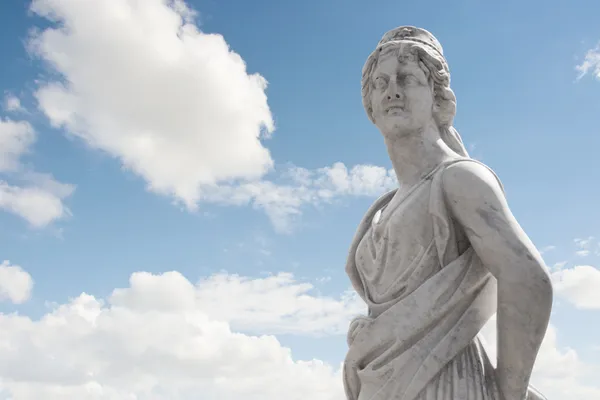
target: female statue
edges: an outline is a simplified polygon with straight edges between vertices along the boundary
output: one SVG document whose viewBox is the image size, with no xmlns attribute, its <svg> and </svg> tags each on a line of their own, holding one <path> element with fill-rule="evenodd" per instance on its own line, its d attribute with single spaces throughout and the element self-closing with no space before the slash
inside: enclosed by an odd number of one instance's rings
<svg viewBox="0 0 600 400">
<path fill-rule="evenodd" d="M 542 258 L 510 212 L 499 180 L 491 169 L 469 157 L 458 133 L 452 126 L 457 101 L 449 85 L 450 75 L 441 45 L 430 32 L 416 27 L 401 27 L 386 33 L 364 66 L 362 81 L 363 104 L 368 116 L 381 132 L 400 185 L 398 189 L 384 195 L 371 206 L 360 224 L 350 249 L 346 270 L 356 291 L 368 305 L 369 315 L 353 319 L 348 332 L 349 349 L 344 365 L 344 385 L 348 400 L 506 400 L 545 399 L 529 383 L 533 365 L 548 324 L 552 302 L 552 286 Z M 496 367 L 492 365 L 478 337 L 478 331 L 497 312 L 498 335 Z"/>
</svg>

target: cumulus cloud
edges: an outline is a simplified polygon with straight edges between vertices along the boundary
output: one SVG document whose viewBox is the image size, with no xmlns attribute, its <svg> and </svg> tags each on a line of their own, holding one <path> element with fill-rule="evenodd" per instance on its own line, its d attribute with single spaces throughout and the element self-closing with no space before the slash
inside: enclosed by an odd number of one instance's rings
<svg viewBox="0 0 600 400">
<path fill-rule="evenodd" d="M 194 285 L 179 273 L 173 271 L 158 276 L 145 272 L 135 273 L 130 277 L 130 288 L 115 290 L 109 300 L 112 305 L 133 309 L 143 312 L 160 308 L 164 311 L 193 310 L 201 311 L 211 319 L 227 321 L 234 329 L 254 333 L 322 335 L 327 334 L 345 334 L 349 320 L 357 315 L 365 312 L 365 307 L 360 299 L 352 292 L 344 293 L 339 299 L 312 295 L 314 286 L 309 283 L 297 281 L 291 273 L 281 273 L 263 278 L 250 278 L 222 273 L 203 280 Z"/>
<path fill-rule="evenodd" d="M 199 284 L 197 300 L 204 311 L 215 319 L 220 315 L 228 320 L 234 328 L 249 332 L 263 332 L 311 335 L 336 334 L 346 334 L 348 321 L 356 315 L 366 313 L 366 307 L 354 291 L 348 291 L 338 298 L 311 295 L 314 286 L 309 283 L 301 283 L 296 281 L 291 273 L 281 273 L 262 279 L 249 279 L 235 275 L 219 274 Z M 243 303 L 236 299 L 244 299 Z"/>
<path fill-rule="evenodd" d="M 309 293 L 310 287 L 285 274 L 255 280 L 234 276 L 217 275 L 194 285 L 176 271 L 159 275 L 137 273 L 132 275 L 129 287 L 116 290 L 104 301 L 84 293 L 65 304 L 59 305 L 38 320 L 13 314 L 0 316 L 0 381 L 9 395 L 18 400 L 41 399 L 137 399 L 142 400 L 177 399 L 235 400 L 239 399 L 264 400 L 297 399 L 344 400 L 339 366 L 332 366 L 318 360 L 294 360 L 289 349 L 282 346 L 275 337 L 263 333 L 272 329 L 280 332 L 305 333 L 312 328 L 317 331 L 337 332 L 355 309 L 346 299 L 323 298 Z M 264 332 L 259 336 L 238 332 L 248 330 Z"/>
<path fill-rule="evenodd" d="M 0 118 L 0 209 L 17 215 L 25 219 L 35 228 L 41 228 L 60 218 L 67 216 L 71 213 L 62 201 L 74 192 L 74 186 L 58 182 L 49 174 L 38 173 L 27 168 L 22 162 L 22 158 L 29 153 L 36 139 L 36 133 L 33 127 L 26 121 L 16 121 Z M 8 183 L 8 179 L 19 182 L 18 184 Z"/>
<path fill-rule="evenodd" d="M 231 49 L 221 35 L 199 31 L 193 20 L 193 11 L 181 0 L 151 0 L 146 1 L 120 0 L 102 2 L 87 0 L 33 0 L 30 10 L 54 24 L 34 33 L 29 42 L 30 51 L 45 62 L 60 79 L 42 82 L 35 94 L 40 109 L 54 126 L 117 159 L 124 166 L 145 180 L 150 191 L 171 197 L 193 211 L 203 202 L 236 205 L 250 205 L 265 212 L 279 231 L 289 231 L 294 218 L 301 214 L 303 206 L 329 202 L 337 195 L 377 195 L 394 186 L 394 175 L 382 168 L 363 164 L 348 170 L 342 163 L 312 171 L 294 167 L 275 172 L 273 160 L 263 141 L 275 130 L 266 94 L 266 80 L 257 73 L 249 73 L 243 58 Z"/>
<path fill-rule="evenodd" d="M 35 34 L 29 43 L 31 51 L 44 60 L 65 79 L 43 83 L 35 94 L 40 108 L 53 124 L 80 138 L 90 146 L 102 150 L 119 159 L 122 164 L 143 178 L 153 192 L 171 195 L 193 210 L 205 191 L 205 187 L 224 181 L 258 179 L 270 170 L 273 164 L 270 154 L 260 141 L 275 129 L 265 93 L 266 80 L 258 74 L 249 74 L 243 59 L 231 49 L 221 35 L 200 32 L 191 19 L 192 12 L 183 1 L 151 0 L 142 2 L 129 0 L 102 2 L 87 0 L 33 0 L 30 10 L 56 24 Z"/>
<path fill-rule="evenodd" d="M 33 280 L 30 274 L 17 265 L 12 265 L 7 259 L 0 264 L 0 301 L 9 301 L 16 304 L 20 304 L 29 300 L 33 286 Z"/>
<path fill-rule="evenodd" d="M 579 72 L 578 79 L 582 78 L 586 75 L 590 73 L 596 78 L 600 80 L 600 44 L 594 48 L 587 51 L 582 62 L 576 66 L 576 70 Z"/>
<path fill-rule="evenodd" d="M 26 187 L 12 186 L 6 183 L 0 181 L 0 207 L 25 219 L 33 228 L 42 228 L 54 221 L 70 214 L 70 212 L 63 202 L 61 196 L 57 194 L 39 187 Z M 73 189 L 68 189 L 69 195 Z"/>
<path fill-rule="evenodd" d="M 579 309 L 600 309 L 600 270 L 588 265 L 580 265 L 573 268 L 560 270 L 552 273 L 552 279 L 556 292 Z"/>
<path fill-rule="evenodd" d="M 17 400 L 77 398 L 83 400 L 101 399 L 176 400 L 196 399 L 201 394 L 205 400 L 228 399 L 272 400 L 289 399 L 344 400 L 340 365 L 331 365 L 315 359 L 303 361 L 293 358 L 290 349 L 283 347 L 272 333 L 312 334 L 317 333 L 344 334 L 349 319 L 362 310 L 359 302 L 344 295 L 338 298 L 318 296 L 311 291 L 311 286 L 284 273 L 258 279 L 222 274 L 211 276 L 194 284 L 175 271 L 157 275 L 140 272 L 131 275 L 129 287 L 116 289 L 105 301 L 84 293 L 64 304 L 58 305 L 38 319 L 12 314 L 0 314 L 0 380 L 6 395 Z M 560 347 L 556 330 L 550 326 L 537 359 L 532 384 L 554 400 L 570 400 L 576 398 L 599 398 L 600 387 L 590 383 L 599 372 L 599 365 L 585 364 L 573 349 Z M 495 317 L 482 332 L 493 357 L 495 352 Z"/>
<path fill-rule="evenodd" d="M 600 386 L 595 378 L 600 372 L 600 365 L 584 363 L 573 348 L 559 346 L 557 329 L 551 324 L 546 333 L 535 363 L 531 384 L 549 399 L 556 400 L 589 399 L 600 398 Z M 481 333 L 487 350 L 494 361 L 496 357 L 496 325 L 497 321 L 495 316 L 486 324 Z"/>
</svg>

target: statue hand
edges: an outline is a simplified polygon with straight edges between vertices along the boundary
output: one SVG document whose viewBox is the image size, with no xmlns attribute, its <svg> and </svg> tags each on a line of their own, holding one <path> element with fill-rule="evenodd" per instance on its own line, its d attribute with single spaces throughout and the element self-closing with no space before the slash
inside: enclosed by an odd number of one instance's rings
<svg viewBox="0 0 600 400">
<path fill-rule="evenodd" d="M 351 321 L 348 332 L 347 339 L 348 346 L 351 346 L 356 336 L 359 332 L 361 330 L 367 325 L 374 319 L 364 316 L 358 316 Z"/>
</svg>

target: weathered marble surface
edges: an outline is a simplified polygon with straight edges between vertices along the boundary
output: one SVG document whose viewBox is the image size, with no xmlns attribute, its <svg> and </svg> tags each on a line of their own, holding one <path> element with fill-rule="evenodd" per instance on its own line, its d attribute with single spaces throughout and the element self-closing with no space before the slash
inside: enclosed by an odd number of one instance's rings
<svg viewBox="0 0 600 400">
<path fill-rule="evenodd" d="M 529 383 L 532 368 L 548 323 L 552 300 L 552 289 L 547 270 L 540 255 L 510 212 L 501 182 L 490 168 L 469 157 L 458 133 L 452 126 L 457 101 L 450 87 L 450 75 L 441 45 L 428 31 L 414 27 L 401 27 L 386 33 L 364 66 L 362 84 L 363 103 L 369 117 L 382 134 L 401 187 L 384 195 L 373 204 L 361 221 L 350 249 L 346 270 L 356 291 L 368 305 L 369 315 L 353 319 L 348 332 L 349 349 L 344 365 L 344 385 L 348 400 L 505 400 L 544 399 Z M 498 367 L 493 367 L 477 336 L 479 331 L 494 313 L 498 313 Z"/>
</svg>

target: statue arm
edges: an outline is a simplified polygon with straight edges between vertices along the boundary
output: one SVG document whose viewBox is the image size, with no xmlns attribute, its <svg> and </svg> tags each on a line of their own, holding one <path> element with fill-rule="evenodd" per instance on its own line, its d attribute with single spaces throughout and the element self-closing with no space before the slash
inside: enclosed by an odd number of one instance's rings
<svg viewBox="0 0 600 400">
<path fill-rule="evenodd" d="M 498 281 L 497 336 L 497 381 L 505 400 L 521 400 L 525 398 L 534 363 L 549 322 L 553 295 L 549 274 L 540 254 L 511 213 L 499 182 L 491 171 L 477 163 L 465 163 L 452 164 L 443 174 L 443 188 L 448 206 L 454 218 L 463 228 L 472 246 L 484 264 Z"/>
</svg>

